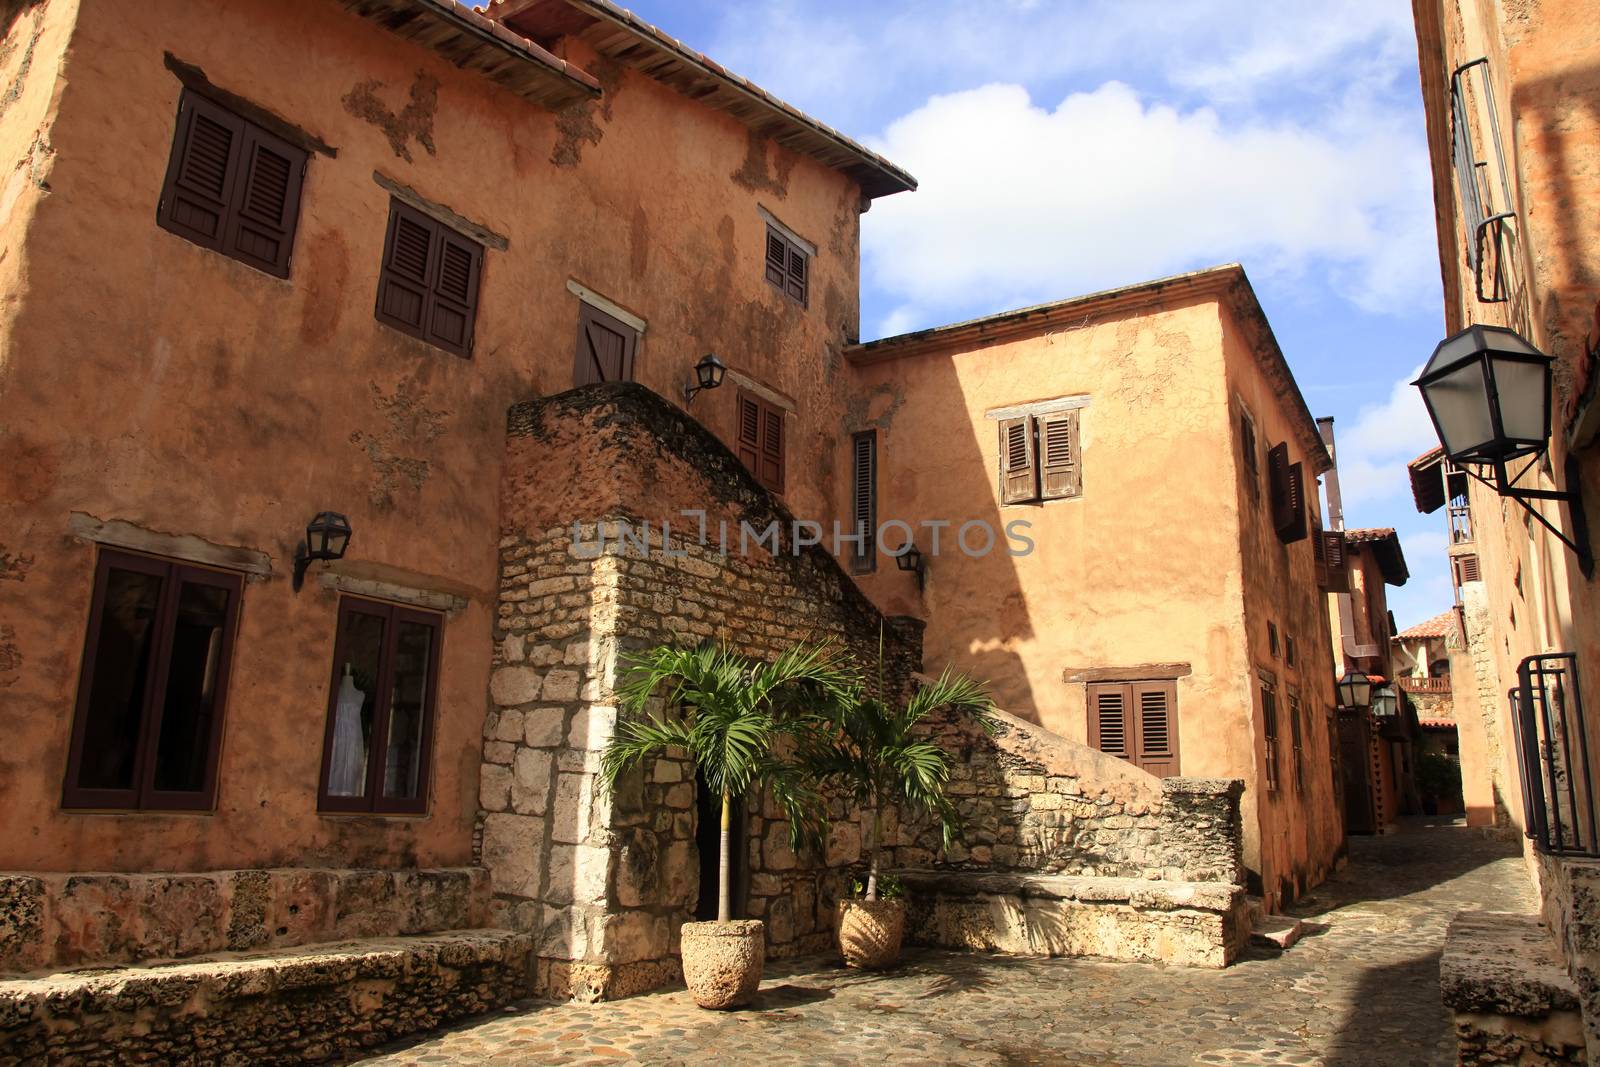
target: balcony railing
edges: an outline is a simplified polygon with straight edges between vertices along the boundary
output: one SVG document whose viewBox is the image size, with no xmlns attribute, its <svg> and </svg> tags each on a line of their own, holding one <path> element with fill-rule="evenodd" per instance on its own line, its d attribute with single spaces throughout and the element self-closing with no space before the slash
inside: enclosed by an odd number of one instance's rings
<svg viewBox="0 0 1600 1067">
<path fill-rule="evenodd" d="M 1436 677 L 1400 677 L 1398 681 L 1401 689 L 1408 692 L 1426 694 L 1449 694 L 1451 690 L 1451 680 L 1447 675 Z"/>
<path fill-rule="evenodd" d="M 1518 687 L 1510 692 L 1517 744 L 1519 769 L 1527 815 L 1526 833 L 1540 853 L 1600 857 L 1600 821 L 1597 817 L 1591 767 L 1575 655 L 1568 652 L 1528 657 L 1518 666 Z"/>
</svg>

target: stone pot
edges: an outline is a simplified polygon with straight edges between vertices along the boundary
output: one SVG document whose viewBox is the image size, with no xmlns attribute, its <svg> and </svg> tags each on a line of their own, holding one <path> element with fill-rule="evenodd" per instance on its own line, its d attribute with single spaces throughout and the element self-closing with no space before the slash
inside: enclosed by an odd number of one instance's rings
<svg viewBox="0 0 1600 1067">
<path fill-rule="evenodd" d="M 846 966 L 864 969 L 883 969 L 894 965 L 899 960 L 905 924 L 906 910 L 902 899 L 872 901 L 860 900 L 839 900 L 837 915 L 837 938 L 841 954 Z"/>
<path fill-rule="evenodd" d="M 681 952 L 685 981 L 697 1005 L 707 1009 L 722 1010 L 744 1005 L 752 999 L 761 981 L 765 955 L 764 924 L 759 919 L 685 923 L 681 928 Z"/>
</svg>

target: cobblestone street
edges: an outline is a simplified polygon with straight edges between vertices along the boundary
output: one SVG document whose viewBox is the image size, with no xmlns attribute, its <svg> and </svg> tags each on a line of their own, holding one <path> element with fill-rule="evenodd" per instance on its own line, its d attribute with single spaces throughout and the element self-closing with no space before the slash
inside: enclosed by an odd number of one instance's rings
<svg viewBox="0 0 1600 1067">
<path fill-rule="evenodd" d="M 1528 910 L 1534 903 L 1513 847 L 1459 826 L 1415 824 L 1396 836 L 1352 839 L 1350 866 L 1294 909 L 1310 924 L 1305 938 L 1283 954 L 1257 949 L 1223 972 L 1135 964 L 1014 958 L 913 949 L 900 970 L 888 975 L 857 974 L 820 958 L 769 965 L 758 1005 L 728 1015 L 701 1011 L 680 991 L 593 1005 L 524 1004 L 423 1040 L 392 1047 L 371 1064 L 597 1064 L 629 1061 L 656 1064 L 996 1064 L 1261 1064 L 1425 1065 L 1454 1063 L 1454 1042 L 1438 988 L 1438 958 L 1446 925 L 1458 909 Z"/>
</svg>

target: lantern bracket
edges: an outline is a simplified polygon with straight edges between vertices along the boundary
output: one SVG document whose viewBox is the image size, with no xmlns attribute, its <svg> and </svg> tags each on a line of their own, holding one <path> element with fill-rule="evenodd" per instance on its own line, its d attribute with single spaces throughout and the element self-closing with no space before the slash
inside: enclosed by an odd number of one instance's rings
<svg viewBox="0 0 1600 1067">
<path fill-rule="evenodd" d="M 1502 497 L 1514 500 L 1576 556 L 1581 571 L 1586 579 L 1594 575 L 1594 558 L 1589 542 L 1587 523 L 1580 493 L 1574 490 L 1548 490 L 1520 487 L 1517 483 L 1537 465 L 1539 457 L 1535 457 L 1513 477 L 1509 476 L 1505 460 L 1483 465 L 1491 468 L 1495 480 L 1489 480 L 1468 464 L 1460 465 L 1463 471 Z M 1569 537 L 1530 504 L 1529 500 L 1552 500 L 1569 504 L 1575 537 Z M 1577 485 L 1575 464 L 1570 457 L 1566 465 L 1567 485 Z"/>
</svg>

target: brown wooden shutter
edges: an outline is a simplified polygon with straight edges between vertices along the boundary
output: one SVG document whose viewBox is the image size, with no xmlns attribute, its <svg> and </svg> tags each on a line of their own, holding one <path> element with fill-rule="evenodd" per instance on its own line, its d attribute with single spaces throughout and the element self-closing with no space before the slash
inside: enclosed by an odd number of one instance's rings
<svg viewBox="0 0 1600 1067">
<path fill-rule="evenodd" d="M 1259 478 L 1259 462 L 1255 426 L 1248 412 L 1241 412 L 1240 423 L 1240 440 L 1246 474 L 1252 499 L 1259 499 L 1261 490 Z"/>
<path fill-rule="evenodd" d="M 741 462 L 753 473 L 759 475 L 759 459 L 761 435 L 761 407 L 754 397 L 741 391 L 737 395 L 736 451 Z"/>
<path fill-rule="evenodd" d="M 1328 590 L 1328 564 L 1326 548 L 1326 533 L 1322 530 L 1319 520 L 1314 522 L 1312 531 L 1315 575 L 1318 587 L 1323 590 Z"/>
<path fill-rule="evenodd" d="M 805 252 L 791 244 L 789 248 L 787 280 L 787 293 L 805 307 L 808 303 L 808 257 Z"/>
<path fill-rule="evenodd" d="M 765 276 L 768 282 L 781 289 L 786 288 L 788 244 L 780 234 L 769 228 L 767 234 L 765 269 Z"/>
<path fill-rule="evenodd" d="M 1285 544 L 1294 543 L 1306 538 L 1308 531 L 1306 493 L 1303 464 L 1298 462 L 1289 466 L 1284 521 L 1277 524 L 1278 535 Z"/>
<path fill-rule="evenodd" d="M 767 230 L 764 272 L 767 281 L 803 306 L 808 306 L 809 254 L 793 241 L 770 225 Z"/>
<path fill-rule="evenodd" d="M 221 251 L 233 202 L 245 134 L 245 121 L 205 98 L 185 90 L 180 101 L 178 126 L 158 216 L 164 227 L 203 246 Z"/>
<path fill-rule="evenodd" d="M 761 453 L 758 480 L 775 492 L 783 492 L 785 470 L 784 413 L 774 405 L 762 403 L 762 414 Z"/>
<path fill-rule="evenodd" d="M 1345 593 L 1349 591 L 1348 561 L 1344 533 L 1340 531 L 1325 531 L 1322 535 L 1326 560 L 1326 590 L 1335 593 Z"/>
<path fill-rule="evenodd" d="M 580 309 L 574 371 L 574 386 L 604 382 L 633 380 L 634 360 L 638 337 L 637 332 L 623 322 L 585 302 L 580 302 Z"/>
<path fill-rule="evenodd" d="M 1481 579 L 1479 560 L 1476 554 L 1464 554 L 1454 558 L 1455 577 L 1457 585 L 1467 582 L 1475 582 Z"/>
<path fill-rule="evenodd" d="M 1030 418 L 1003 419 L 999 423 L 1001 502 L 1007 504 L 1037 500 L 1039 495 L 1035 445 Z"/>
<path fill-rule="evenodd" d="M 1179 772 L 1178 735 L 1175 683 L 1171 681 L 1136 682 L 1130 686 L 1135 725 L 1135 764 L 1156 777 L 1176 776 Z"/>
<path fill-rule="evenodd" d="M 1108 754 L 1131 761 L 1134 752 L 1135 730 L 1132 714 L 1131 687 L 1126 684 L 1100 684 L 1087 687 L 1090 746 Z"/>
<path fill-rule="evenodd" d="M 1274 528 L 1281 529 L 1290 522 L 1289 507 L 1289 464 L 1287 443 L 1279 443 L 1268 450 L 1268 466 L 1269 504 Z"/>
<path fill-rule="evenodd" d="M 1071 410 L 1037 417 L 1040 479 L 1043 500 L 1077 497 L 1081 494 L 1081 471 L 1078 423 L 1079 411 Z"/>
<path fill-rule="evenodd" d="M 380 277 L 376 318 L 392 327 L 464 358 L 470 358 L 482 270 L 482 246 L 440 222 L 397 200 L 391 200 L 391 211 Z"/>
<path fill-rule="evenodd" d="M 852 483 L 852 533 L 863 539 L 853 544 L 852 559 L 857 570 L 867 571 L 875 569 L 876 553 L 875 537 L 876 531 L 877 445 L 876 431 L 869 430 L 855 434 L 853 438 Z"/>
<path fill-rule="evenodd" d="M 247 126 L 244 135 L 236 193 L 236 208 L 230 219 L 226 249 L 232 256 L 275 276 L 287 278 L 307 153 L 256 127 Z"/>
</svg>

